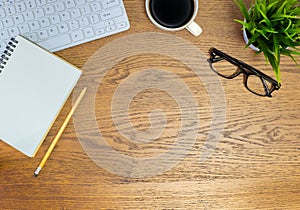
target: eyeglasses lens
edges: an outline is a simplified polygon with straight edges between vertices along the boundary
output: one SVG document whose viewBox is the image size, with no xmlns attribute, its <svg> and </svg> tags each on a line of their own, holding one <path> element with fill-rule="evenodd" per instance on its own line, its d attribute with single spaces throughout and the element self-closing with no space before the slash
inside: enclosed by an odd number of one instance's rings
<svg viewBox="0 0 300 210">
<path fill-rule="evenodd" d="M 272 87 L 272 83 L 271 83 L 266 80 L 260 79 L 262 78 L 255 75 L 249 75 L 247 81 L 247 88 L 251 91 L 259 95 L 266 95 L 265 84 L 270 91 Z"/>
<path fill-rule="evenodd" d="M 212 62 L 212 67 L 213 67 L 215 72 L 216 72 L 220 75 L 226 78 L 231 78 L 235 76 L 239 71 L 238 67 L 237 66 L 232 64 L 226 60 L 224 58 L 223 60 L 219 60 L 213 63 Z"/>
</svg>

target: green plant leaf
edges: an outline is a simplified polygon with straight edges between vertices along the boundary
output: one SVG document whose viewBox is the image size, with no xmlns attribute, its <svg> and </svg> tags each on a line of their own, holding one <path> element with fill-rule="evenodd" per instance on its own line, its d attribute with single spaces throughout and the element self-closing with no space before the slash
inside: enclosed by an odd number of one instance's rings
<svg viewBox="0 0 300 210">
<path fill-rule="evenodd" d="M 288 2 L 289 1 L 281 1 L 282 3 L 280 7 L 278 9 L 276 13 L 277 14 L 285 14 L 284 10 L 286 5 Z"/>
<path fill-rule="evenodd" d="M 257 32 L 261 34 L 266 40 L 269 40 L 269 36 L 268 38 L 266 34 L 267 34 L 267 32 L 263 30 L 257 30 Z"/>
<path fill-rule="evenodd" d="M 253 45 L 258 36 L 260 36 L 260 34 L 258 33 L 254 33 L 256 34 L 252 35 L 252 38 L 251 36 L 246 46 L 246 48 L 250 46 L 252 43 Z"/>
<path fill-rule="evenodd" d="M 239 7 L 241 12 L 247 21 L 251 20 L 250 19 L 250 15 L 249 17 L 248 10 L 247 10 L 245 5 L 243 1 L 244 0 L 234 0 L 235 2 Z"/>
<path fill-rule="evenodd" d="M 243 26 L 243 28 L 248 30 L 250 35 L 249 41 L 246 45 L 247 48 L 251 44 L 253 44 L 260 49 L 256 54 L 263 53 L 267 63 L 269 63 L 272 67 L 276 76 L 277 81 L 280 81 L 280 65 L 281 55 L 289 56 L 292 60 L 296 62 L 296 56 L 300 55 L 299 49 L 300 45 L 300 0 L 251 0 L 252 5 L 249 11 L 246 8 L 243 0 L 234 0 L 239 7 L 246 21 L 242 21 L 234 20 Z"/>
<path fill-rule="evenodd" d="M 274 14 L 274 12 L 276 9 L 277 4 L 281 3 L 279 2 L 281 1 L 277 0 L 271 3 L 272 4 L 267 5 L 267 12 L 270 14 Z"/>
<path fill-rule="evenodd" d="M 291 41 L 295 41 L 292 37 L 287 31 L 283 31 L 286 35 Z"/>
<path fill-rule="evenodd" d="M 271 28 L 272 26 L 272 24 L 268 17 L 267 18 L 266 13 L 259 7 L 265 8 L 263 4 L 259 4 L 261 5 L 257 5 L 256 9 L 257 7 L 257 9 L 264 19 L 261 21 L 264 21 L 267 25 L 267 26 Z"/>
<path fill-rule="evenodd" d="M 291 51 L 287 49 L 282 49 L 281 51 L 281 55 L 282 54 L 289 57 L 294 61 L 296 65 L 299 65 L 297 61 L 293 55 L 292 54 L 300 55 L 300 53 L 299 52 Z"/>
<path fill-rule="evenodd" d="M 292 50 L 287 49 L 283 49 L 282 48 L 281 53 L 289 54 L 290 55 L 294 54 L 295 55 L 299 55 L 300 57 L 300 52 Z"/>
<path fill-rule="evenodd" d="M 283 30 L 287 32 L 290 27 L 291 27 L 292 23 L 292 21 L 290 20 L 286 20 L 289 22 L 288 26 Z"/>
</svg>

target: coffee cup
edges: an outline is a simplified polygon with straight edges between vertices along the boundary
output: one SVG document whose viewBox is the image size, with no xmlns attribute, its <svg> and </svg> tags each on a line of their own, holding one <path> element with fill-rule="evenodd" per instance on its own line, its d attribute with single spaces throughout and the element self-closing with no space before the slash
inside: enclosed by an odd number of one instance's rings
<svg viewBox="0 0 300 210">
<path fill-rule="evenodd" d="M 199 36 L 202 32 L 201 27 L 194 21 L 196 17 L 198 10 L 198 0 L 146 0 L 145 2 L 146 12 L 150 20 L 154 25 L 163 30 L 170 31 L 178 31 L 183 29 L 187 29 L 189 31 L 195 36 Z"/>
</svg>

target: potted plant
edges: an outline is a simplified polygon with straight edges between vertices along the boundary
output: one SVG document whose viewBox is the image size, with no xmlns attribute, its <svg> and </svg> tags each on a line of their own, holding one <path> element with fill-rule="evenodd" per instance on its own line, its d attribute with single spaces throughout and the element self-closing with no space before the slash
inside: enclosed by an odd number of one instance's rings
<svg viewBox="0 0 300 210">
<path fill-rule="evenodd" d="M 263 53 L 267 63 L 270 63 L 275 73 L 278 84 L 281 82 L 280 77 L 280 56 L 285 55 L 290 57 L 297 64 L 295 57 L 295 55 L 300 55 L 299 49 L 296 47 L 300 46 L 300 4 L 299 0 L 252 0 L 251 6 L 249 10 L 247 9 L 243 0 L 234 0 L 244 17 L 244 20 L 235 20 L 243 25 L 244 34 L 249 37 L 246 47 L 253 45 L 258 49 L 257 54 Z"/>
</svg>

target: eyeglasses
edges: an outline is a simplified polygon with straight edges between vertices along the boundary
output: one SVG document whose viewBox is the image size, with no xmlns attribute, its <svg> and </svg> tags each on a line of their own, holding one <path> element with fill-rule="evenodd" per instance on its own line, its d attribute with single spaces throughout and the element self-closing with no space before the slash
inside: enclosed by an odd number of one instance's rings
<svg viewBox="0 0 300 210">
<path fill-rule="evenodd" d="M 262 72 L 247 64 L 226 54 L 215 48 L 211 48 L 209 51 L 210 57 L 208 61 L 212 70 L 221 76 L 228 79 L 232 79 L 236 77 L 242 73 L 244 74 L 244 86 L 251 92 L 259 96 L 265 96 L 272 97 L 271 93 L 275 90 L 279 89 L 281 85 L 278 82 Z"/>
</svg>

